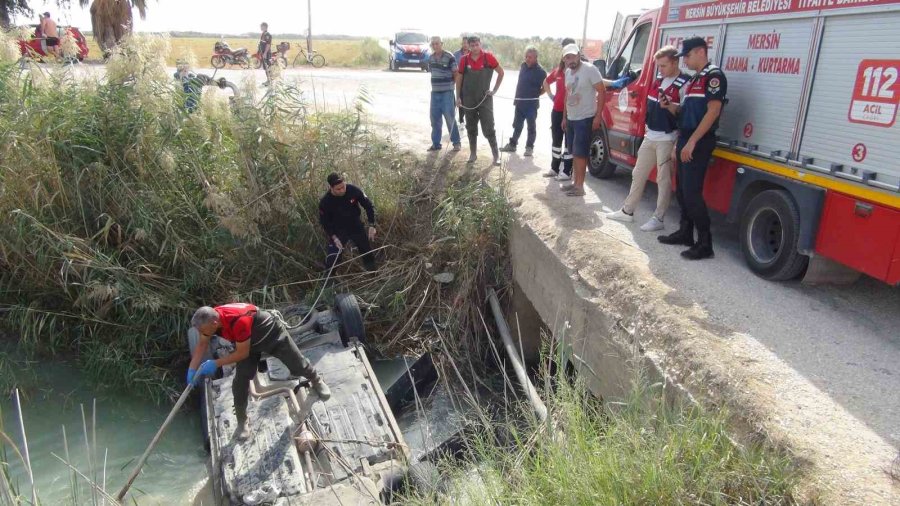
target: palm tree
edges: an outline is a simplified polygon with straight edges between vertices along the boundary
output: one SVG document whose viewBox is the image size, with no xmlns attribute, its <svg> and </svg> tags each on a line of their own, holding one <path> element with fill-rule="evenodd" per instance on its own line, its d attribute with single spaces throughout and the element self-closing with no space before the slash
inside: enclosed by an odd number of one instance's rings
<svg viewBox="0 0 900 506">
<path fill-rule="evenodd" d="M 82 8 L 90 3 L 90 7 L 93 35 L 104 55 L 108 54 L 125 36 L 131 33 L 133 27 L 132 9 L 137 9 L 142 20 L 146 18 L 147 0 L 78 0 Z"/>
</svg>

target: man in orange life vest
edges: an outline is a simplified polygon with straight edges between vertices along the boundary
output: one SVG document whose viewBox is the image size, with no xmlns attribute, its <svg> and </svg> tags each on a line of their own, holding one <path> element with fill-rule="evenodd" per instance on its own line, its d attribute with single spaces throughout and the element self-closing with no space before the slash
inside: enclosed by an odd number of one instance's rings
<svg viewBox="0 0 900 506">
<path fill-rule="evenodd" d="M 237 422 L 235 436 L 239 441 L 249 437 L 249 429 L 246 422 L 250 383 L 257 372 L 257 366 L 263 352 L 278 359 L 289 369 L 292 376 L 303 376 L 310 380 L 313 389 L 323 402 L 330 397 L 330 390 L 291 338 L 282 321 L 270 312 L 245 303 L 232 303 L 214 307 L 205 306 L 197 309 L 190 322 L 199 334 L 199 341 L 194 351 L 187 374 L 187 382 L 191 383 L 204 376 L 212 376 L 219 367 L 231 364 L 237 364 L 232 386 Z M 208 348 L 210 339 L 215 334 L 235 344 L 235 351 L 227 356 L 217 359 L 210 359 L 200 363 Z"/>
</svg>

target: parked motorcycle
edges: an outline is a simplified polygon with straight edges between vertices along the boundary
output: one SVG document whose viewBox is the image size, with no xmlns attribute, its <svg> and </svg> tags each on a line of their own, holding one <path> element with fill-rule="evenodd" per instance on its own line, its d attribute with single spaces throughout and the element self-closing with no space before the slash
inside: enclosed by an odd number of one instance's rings
<svg viewBox="0 0 900 506">
<path fill-rule="evenodd" d="M 281 42 L 276 47 L 276 51 L 272 52 L 268 64 L 270 66 L 277 64 L 283 68 L 287 68 L 287 61 L 286 54 L 290 47 L 290 42 Z M 261 67 L 263 56 L 259 53 L 257 53 L 252 56 L 252 62 L 253 68 L 258 69 Z"/>
<path fill-rule="evenodd" d="M 250 67 L 249 51 L 244 48 L 240 48 L 232 50 L 226 41 L 222 40 L 215 43 L 214 48 L 214 53 L 210 60 L 213 68 L 220 69 L 228 65 L 236 65 L 246 69 Z"/>
</svg>

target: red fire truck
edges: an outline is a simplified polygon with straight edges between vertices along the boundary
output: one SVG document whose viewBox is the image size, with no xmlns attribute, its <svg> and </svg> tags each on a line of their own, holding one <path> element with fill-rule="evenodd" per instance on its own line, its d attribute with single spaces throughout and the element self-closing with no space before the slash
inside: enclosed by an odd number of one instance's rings
<svg viewBox="0 0 900 506">
<path fill-rule="evenodd" d="M 741 247 L 750 270 L 767 279 L 784 280 L 798 277 L 825 258 L 893 285 L 900 284 L 900 125 L 897 121 L 900 88 L 900 0 L 666 0 L 661 8 L 618 20 L 604 59 L 594 62 L 608 80 L 630 76 L 631 82 L 624 89 L 608 91 L 603 130 L 595 132 L 590 168 L 592 175 L 609 178 L 617 167 L 633 168 L 645 128 L 646 94 L 657 72 L 652 55 L 663 45 L 679 46 L 683 39 L 699 35 L 708 41 L 710 58 L 728 77 L 728 97 L 718 131 L 718 145 L 705 182 L 705 198 L 710 208 L 726 215 L 730 222 L 739 223 Z"/>
</svg>

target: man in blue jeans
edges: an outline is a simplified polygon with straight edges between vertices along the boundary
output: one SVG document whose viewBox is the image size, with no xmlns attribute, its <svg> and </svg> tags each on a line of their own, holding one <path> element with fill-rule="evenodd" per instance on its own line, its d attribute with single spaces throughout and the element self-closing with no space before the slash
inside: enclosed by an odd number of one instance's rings
<svg viewBox="0 0 900 506">
<path fill-rule="evenodd" d="M 459 151 L 461 147 L 459 128 L 456 122 L 455 115 L 456 100 L 454 91 L 457 72 L 457 62 L 452 54 L 443 50 L 441 37 L 434 36 L 431 40 L 432 54 L 430 58 L 431 80 L 432 87 L 430 107 L 430 117 L 432 129 L 431 144 L 427 151 L 437 151 L 442 149 L 441 141 L 443 125 L 445 121 L 450 132 L 450 139 L 453 146 L 453 151 Z"/>
<path fill-rule="evenodd" d="M 538 62 L 538 50 L 530 45 L 525 51 L 525 59 L 520 68 L 514 103 L 515 111 L 513 123 L 513 133 L 507 144 L 500 150 L 506 152 L 515 152 L 520 135 L 526 122 L 528 131 L 524 156 L 528 157 L 532 156 L 534 144 L 536 137 L 536 121 L 539 104 L 538 98 L 544 92 L 543 83 L 547 76 L 547 72 Z"/>
</svg>

